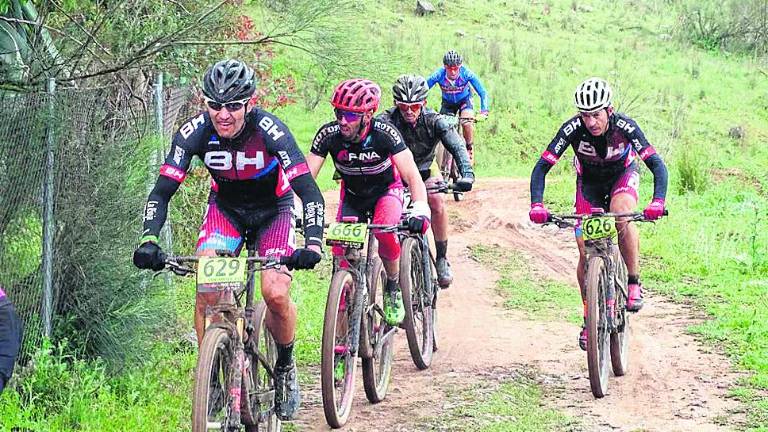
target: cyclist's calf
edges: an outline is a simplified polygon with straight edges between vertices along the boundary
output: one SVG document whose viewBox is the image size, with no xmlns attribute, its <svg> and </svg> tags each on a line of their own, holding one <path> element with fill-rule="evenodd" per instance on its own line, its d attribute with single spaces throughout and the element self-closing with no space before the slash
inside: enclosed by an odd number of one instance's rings
<svg viewBox="0 0 768 432">
<path fill-rule="evenodd" d="M 293 340 L 296 317 L 296 307 L 293 303 L 290 297 L 290 292 L 291 276 L 282 270 L 272 269 L 261 272 L 261 292 L 268 309 L 267 324 L 272 332 L 277 342 L 281 344 L 288 344 Z"/>
</svg>

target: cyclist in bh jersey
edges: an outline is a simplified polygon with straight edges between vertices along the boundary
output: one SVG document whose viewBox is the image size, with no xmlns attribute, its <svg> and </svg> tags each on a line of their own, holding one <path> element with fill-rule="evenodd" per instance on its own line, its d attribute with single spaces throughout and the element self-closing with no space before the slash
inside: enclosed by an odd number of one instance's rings
<svg viewBox="0 0 768 432">
<path fill-rule="evenodd" d="M 470 163 L 474 163 L 473 143 L 474 125 L 472 121 L 474 118 L 471 85 L 481 98 L 481 116 L 486 117 L 489 112 L 487 94 L 479 78 L 462 63 L 462 58 L 456 51 L 450 50 L 444 56 L 443 61 L 444 65 L 427 78 L 428 86 L 430 90 L 435 84 L 439 84 L 442 94 L 442 101 L 440 113 L 454 115 L 458 113 L 460 118 L 467 120 L 461 122 L 463 135 L 466 143 L 466 147 L 470 157 Z"/>
<path fill-rule="evenodd" d="M 207 210 L 200 231 L 196 254 L 201 257 L 215 255 L 217 250 L 225 250 L 239 256 L 247 231 L 257 237 L 260 256 L 291 256 L 289 269 L 310 269 L 320 262 L 324 215 L 324 200 L 288 127 L 274 115 L 256 107 L 249 110 L 249 101 L 255 92 L 254 73 L 250 67 L 236 60 L 225 60 L 217 63 L 208 70 L 202 83 L 207 110 L 185 123 L 176 134 L 155 186 L 149 196 L 144 213 L 144 230 L 139 247 L 133 255 L 136 267 L 160 270 L 165 266 L 157 237 L 166 219 L 169 200 L 186 177 L 192 156 L 197 156 L 204 162 L 212 178 Z M 278 355 L 276 366 L 276 412 L 281 419 L 290 420 L 301 404 L 293 351 L 296 320 L 296 308 L 289 295 L 291 276 L 285 268 L 261 271 L 261 291 L 268 308 L 266 323 L 276 339 Z M 217 292 L 198 292 L 196 296 L 195 325 L 199 344 L 202 340 L 206 306 L 216 304 Z M 295 224 L 292 212 L 294 191 L 304 203 L 304 218 L 305 248 L 296 249 L 294 230 Z"/>
<path fill-rule="evenodd" d="M 394 225 L 400 223 L 403 207 L 403 180 L 410 186 L 413 202 L 411 216 L 407 221 L 409 231 L 424 234 L 430 226 L 430 214 L 425 187 L 414 162 L 413 157 L 397 129 L 389 123 L 372 118 L 380 103 L 381 91 L 378 85 L 366 79 L 352 79 L 341 82 L 335 89 L 331 100 L 337 120 L 323 125 L 316 134 L 307 161 L 312 175 L 316 177 L 329 153 L 341 177 L 340 202 L 336 220 L 341 221 L 346 217 L 356 217 L 363 222 L 372 217 L 372 223 Z M 387 276 L 384 301 L 385 320 L 391 325 L 398 325 L 405 316 L 399 284 L 399 265 L 400 247 L 397 233 L 374 232 L 379 244 L 379 251 Z M 343 253 L 341 247 L 334 247 L 333 254 L 338 255 Z"/>
<path fill-rule="evenodd" d="M 531 176 L 531 202 L 530 219 L 537 224 L 547 222 L 550 215 L 543 203 L 543 195 L 546 174 L 563 154 L 569 145 L 573 147 L 575 154 L 574 162 L 577 174 L 575 211 L 579 214 L 589 214 L 592 208 L 608 208 L 610 212 L 633 212 L 637 205 L 639 178 L 637 159 L 642 160 L 654 175 L 654 191 L 652 200 L 643 213 L 648 220 L 655 220 L 663 216 L 668 175 L 665 164 L 648 141 L 635 121 L 621 113 L 615 112 L 611 104 L 612 92 L 607 82 L 599 78 L 590 78 L 578 86 L 575 92 L 575 104 L 579 113 L 564 123 L 535 166 Z M 617 223 L 620 249 L 628 270 L 628 293 L 627 310 L 637 313 L 643 306 L 643 293 L 639 278 L 639 242 L 637 230 L 635 226 L 619 219 Z M 580 255 L 577 270 L 577 278 L 580 286 L 583 302 L 585 297 L 585 251 L 581 230 L 577 228 L 576 237 Z M 579 346 L 586 351 L 587 334 L 584 326 L 579 336 Z"/>
<path fill-rule="evenodd" d="M 407 146 L 412 152 L 421 177 L 427 187 L 434 186 L 443 181 L 439 168 L 435 165 L 435 154 L 438 143 L 442 142 L 447 151 L 451 153 L 456 161 L 462 176 L 455 184 L 454 189 L 458 191 L 470 191 L 474 181 L 474 174 L 464 145 L 456 130 L 446 121 L 446 117 L 430 110 L 425 106 L 429 88 L 424 77 L 415 75 L 401 75 L 392 88 L 395 106 L 379 115 L 379 119 L 392 123 L 402 135 Z M 451 284 L 453 277 L 446 255 L 448 239 L 448 218 L 444 203 L 444 196 L 440 193 L 429 193 L 428 198 L 431 214 L 432 229 L 436 247 L 436 267 L 439 285 L 445 289 Z"/>
</svg>

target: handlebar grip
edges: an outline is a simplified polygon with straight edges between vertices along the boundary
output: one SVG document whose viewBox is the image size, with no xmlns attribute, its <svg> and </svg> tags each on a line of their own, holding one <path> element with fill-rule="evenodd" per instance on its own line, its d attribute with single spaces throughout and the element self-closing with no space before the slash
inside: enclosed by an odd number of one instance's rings
<svg viewBox="0 0 768 432">
<path fill-rule="evenodd" d="M 663 216 L 668 216 L 669 212 L 668 213 L 668 209 L 664 209 L 663 214 Z"/>
</svg>

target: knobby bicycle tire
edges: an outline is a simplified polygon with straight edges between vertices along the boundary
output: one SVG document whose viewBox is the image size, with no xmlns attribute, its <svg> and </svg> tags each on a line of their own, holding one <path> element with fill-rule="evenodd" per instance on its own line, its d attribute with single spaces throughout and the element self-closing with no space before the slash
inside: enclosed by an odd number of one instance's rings
<svg viewBox="0 0 768 432">
<path fill-rule="evenodd" d="M 603 257 L 591 257 L 587 265 L 586 285 L 587 295 L 587 316 L 586 322 L 588 334 L 587 355 L 590 385 L 593 395 L 598 398 L 604 397 L 607 392 L 609 370 L 608 366 L 610 351 L 609 335 L 607 328 L 605 290 L 607 271 Z"/>
<path fill-rule="evenodd" d="M 401 249 L 400 272 L 400 283 L 405 310 L 404 326 L 412 359 L 417 368 L 423 370 L 429 367 L 432 360 L 434 348 L 434 336 L 432 307 L 425 304 L 424 281 L 424 275 L 422 263 L 421 249 L 417 240 L 411 236 L 402 241 Z"/>
<path fill-rule="evenodd" d="M 619 331 L 611 333 L 610 344 L 611 361 L 613 370 L 615 376 L 621 376 L 625 375 L 629 368 L 628 360 L 629 354 L 629 314 L 626 310 L 627 288 L 627 269 L 618 246 L 614 245 L 612 254 L 615 268 L 616 304 L 615 308 L 617 323 L 624 322 Z"/>
<path fill-rule="evenodd" d="M 227 409 L 229 391 L 228 387 L 228 369 L 234 355 L 232 343 L 228 332 L 222 328 L 214 327 L 206 330 L 202 343 L 199 350 L 193 394 L 192 432 L 207 432 L 209 423 L 226 424 L 228 420 Z M 211 389 L 212 379 L 214 372 L 217 376 L 223 401 L 220 407 L 216 410 L 216 389 Z"/>
<path fill-rule="evenodd" d="M 351 312 L 351 303 L 356 285 L 352 273 L 347 270 L 339 269 L 333 276 L 331 282 L 326 304 L 321 351 L 321 384 L 324 413 L 327 423 L 333 428 L 341 428 L 347 421 L 352 409 L 352 403 L 354 395 L 356 368 L 357 363 L 355 356 L 349 353 L 337 355 L 336 346 L 340 344 L 349 347 L 349 316 Z M 338 367 L 343 367 L 343 380 L 339 381 L 336 375 Z M 343 362 L 342 366 L 338 362 Z"/>
<path fill-rule="evenodd" d="M 276 343 L 272 334 L 265 324 L 265 317 L 267 309 L 266 305 L 263 301 L 256 305 L 252 318 L 253 330 L 249 344 L 254 342 L 255 346 L 251 346 L 250 365 L 249 376 L 243 375 L 243 396 L 249 390 L 245 387 L 247 378 L 251 380 L 249 399 L 251 400 L 251 413 L 255 424 L 245 426 L 246 432 L 278 432 L 282 429 L 281 422 L 275 413 L 274 396 L 274 378 L 267 369 L 273 370 L 277 359 L 277 352 Z M 272 396 L 267 406 L 260 406 L 258 402 L 258 396 L 263 393 Z M 261 361 L 267 362 L 266 367 Z M 261 359 L 257 358 L 260 354 Z"/>
<path fill-rule="evenodd" d="M 390 380 L 394 348 L 394 337 L 389 337 L 377 350 L 375 345 L 379 344 L 383 337 L 391 328 L 386 323 L 380 312 L 383 308 L 383 289 L 386 283 L 386 273 L 380 258 L 376 257 L 371 260 L 370 272 L 368 278 L 368 294 L 369 303 L 363 316 L 364 323 L 361 335 L 361 346 L 371 346 L 371 356 L 362 358 L 363 383 L 367 399 L 372 403 L 377 403 L 383 400 L 386 396 Z"/>
</svg>

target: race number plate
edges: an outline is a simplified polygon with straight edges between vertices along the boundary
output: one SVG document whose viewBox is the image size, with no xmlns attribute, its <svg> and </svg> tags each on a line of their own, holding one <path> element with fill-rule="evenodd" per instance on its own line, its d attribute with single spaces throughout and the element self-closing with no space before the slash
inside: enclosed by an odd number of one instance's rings
<svg viewBox="0 0 768 432">
<path fill-rule="evenodd" d="M 353 247 L 360 247 L 365 243 L 367 231 L 367 225 L 364 223 L 330 223 L 326 234 L 327 244 L 332 245 L 337 245 Z"/>
<path fill-rule="evenodd" d="M 201 257 L 198 262 L 197 275 L 197 283 L 198 287 L 202 286 L 209 289 L 214 289 L 221 290 L 229 288 L 234 290 L 240 288 L 245 281 L 246 269 L 247 267 L 245 258 L 219 257 Z"/>
<path fill-rule="evenodd" d="M 582 231 L 584 240 L 595 240 L 610 237 L 614 237 L 617 233 L 615 222 L 615 219 L 611 217 L 591 217 L 582 219 Z"/>
</svg>

